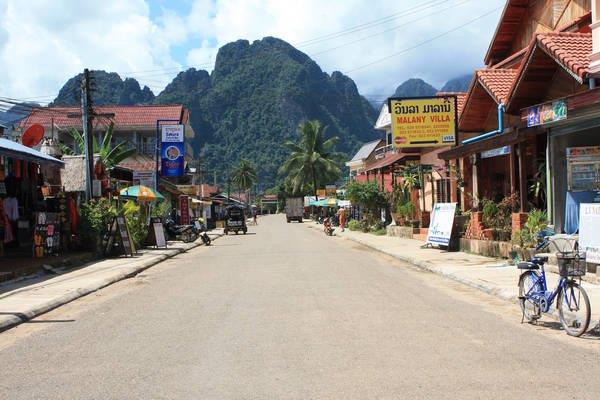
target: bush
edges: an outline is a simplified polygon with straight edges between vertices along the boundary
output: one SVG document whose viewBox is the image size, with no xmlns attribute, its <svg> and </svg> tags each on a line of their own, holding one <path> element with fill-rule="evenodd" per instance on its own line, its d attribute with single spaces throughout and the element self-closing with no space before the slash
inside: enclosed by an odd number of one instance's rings
<svg viewBox="0 0 600 400">
<path fill-rule="evenodd" d="M 166 201 L 162 201 L 157 205 L 152 208 L 151 212 L 151 216 L 154 217 L 158 217 L 165 218 L 169 216 L 171 212 L 170 202 Z"/>
<path fill-rule="evenodd" d="M 148 232 L 148 227 L 146 223 L 146 218 L 139 205 L 130 200 L 123 205 L 123 213 L 132 239 L 136 248 L 141 248 L 145 242 Z"/>
<path fill-rule="evenodd" d="M 371 233 L 377 236 L 385 236 L 387 232 L 386 229 L 382 228 L 378 229 L 373 229 L 372 228 Z"/>
<path fill-rule="evenodd" d="M 103 198 L 96 200 L 95 199 L 81 205 L 80 210 L 80 224 L 79 228 L 81 240 L 85 247 L 91 250 L 99 250 L 98 247 L 100 240 L 108 231 L 110 222 L 117 214 L 117 210 L 108 199 Z"/>
<path fill-rule="evenodd" d="M 534 248 L 538 243 L 538 236 L 543 230 L 547 228 L 547 215 L 545 211 L 533 209 L 530 213 L 523 229 L 514 233 L 512 239 L 512 243 L 521 247 L 522 248 Z"/>
<path fill-rule="evenodd" d="M 360 225 L 359 221 L 355 220 L 351 220 L 348 224 L 348 229 L 351 231 L 357 231 L 361 229 L 361 225 Z"/>
<path fill-rule="evenodd" d="M 482 217 L 484 226 L 488 228 L 494 228 L 497 223 L 495 220 L 499 210 L 498 206 L 493 200 L 485 199 L 483 201 L 483 208 Z"/>
</svg>

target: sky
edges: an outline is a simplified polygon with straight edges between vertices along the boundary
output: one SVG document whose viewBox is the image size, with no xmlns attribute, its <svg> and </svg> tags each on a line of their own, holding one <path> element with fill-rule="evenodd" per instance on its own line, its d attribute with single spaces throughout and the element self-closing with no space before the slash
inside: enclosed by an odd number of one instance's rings
<svg viewBox="0 0 600 400">
<path fill-rule="evenodd" d="M 0 0 L 0 97 L 46 102 L 52 101 L 66 80 L 87 68 L 117 72 L 123 77 L 134 77 L 158 94 L 180 71 L 192 67 L 211 71 L 219 46 L 238 39 L 257 40 L 267 36 L 274 36 L 287 41 L 313 58 L 325 72 L 342 71 L 355 81 L 361 94 L 377 99 L 391 94 L 398 85 L 408 78 L 421 78 L 439 88 L 449 79 L 469 73 L 482 66 L 483 58 L 495 29 L 505 0 L 105 0 L 101 2 L 76 0 Z"/>
</svg>

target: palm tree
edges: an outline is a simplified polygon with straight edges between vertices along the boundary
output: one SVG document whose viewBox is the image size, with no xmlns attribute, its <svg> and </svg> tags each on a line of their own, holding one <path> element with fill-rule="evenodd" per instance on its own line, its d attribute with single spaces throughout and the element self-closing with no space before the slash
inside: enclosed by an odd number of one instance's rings
<svg viewBox="0 0 600 400">
<path fill-rule="evenodd" d="M 287 174 L 291 181 L 294 193 L 300 191 L 305 187 L 312 185 L 314 193 L 315 199 L 317 198 L 317 191 L 320 184 L 324 184 L 338 179 L 341 173 L 338 163 L 342 156 L 335 151 L 335 145 L 340 139 L 336 136 L 326 140 L 325 135 L 326 127 L 323 127 L 319 121 L 307 121 L 300 124 L 298 128 L 300 139 L 299 143 L 289 142 L 283 143 L 291 152 L 290 156 L 280 169 L 280 173 Z"/>
<path fill-rule="evenodd" d="M 108 128 L 103 138 L 101 145 L 99 147 L 94 136 L 92 134 L 93 146 L 93 150 L 94 154 L 98 154 L 102 165 L 103 169 L 109 169 L 117 165 L 122 161 L 136 154 L 137 150 L 135 148 L 131 149 L 127 149 L 127 143 L 123 142 L 119 143 L 112 147 L 111 144 L 114 128 L 114 123 L 111 123 Z M 77 146 L 77 152 L 75 152 L 69 147 L 62 143 L 60 145 L 62 152 L 67 155 L 81 154 L 85 154 L 85 144 L 83 136 L 77 129 L 71 128 L 68 132 L 73 139 Z"/>
<path fill-rule="evenodd" d="M 256 171 L 254 167 L 249 161 L 245 159 L 241 159 L 241 161 L 233 172 L 231 180 L 238 188 L 241 191 L 247 192 L 253 186 L 257 179 L 257 175 Z M 250 202 L 248 197 L 248 199 L 248 205 Z"/>
</svg>

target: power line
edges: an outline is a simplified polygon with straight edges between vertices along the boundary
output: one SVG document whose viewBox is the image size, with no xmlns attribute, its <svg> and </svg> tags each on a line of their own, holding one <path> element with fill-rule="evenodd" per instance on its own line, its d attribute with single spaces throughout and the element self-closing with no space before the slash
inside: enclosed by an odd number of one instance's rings
<svg viewBox="0 0 600 400">
<path fill-rule="evenodd" d="M 311 58 L 312 57 L 324 54 L 350 45 L 355 44 L 380 35 L 396 30 L 400 28 L 405 27 L 415 22 L 418 22 L 424 18 L 435 15 L 441 12 L 449 10 L 456 7 L 461 6 L 471 1 L 472 0 L 464 0 L 457 4 L 451 6 L 420 17 L 416 19 L 411 20 L 404 23 L 374 34 L 369 35 L 357 40 L 350 42 L 331 48 L 311 54 Z"/>
<path fill-rule="evenodd" d="M 346 73 L 349 73 L 357 71 L 379 63 L 395 57 L 422 46 L 440 38 L 454 32 L 459 30 L 464 27 L 469 25 L 497 11 L 503 7 L 497 7 L 490 11 L 470 20 L 465 23 L 458 26 L 452 29 L 430 38 L 415 45 L 404 49 L 400 51 L 355 68 L 346 71 Z"/>
<path fill-rule="evenodd" d="M 438 5 L 451 0 L 431 0 L 417 6 L 383 17 L 373 21 L 361 24 L 336 32 L 324 35 L 311 39 L 296 43 L 299 46 L 306 46 L 326 40 L 332 39 L 337 37 L 367 29 L 387 23 L 404 16 L 413 14 L 422 11 L 421 8 L 432 5 L 434 3 L 438 3 Z"/>
</svg>

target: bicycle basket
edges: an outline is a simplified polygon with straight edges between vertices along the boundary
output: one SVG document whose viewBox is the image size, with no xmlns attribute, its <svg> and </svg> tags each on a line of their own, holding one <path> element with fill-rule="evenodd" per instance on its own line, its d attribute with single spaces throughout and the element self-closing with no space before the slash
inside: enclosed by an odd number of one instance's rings
<svg viewBox="0 0 600 400">
<path fill-rule="evenodd" d="M 585 252 L 560 252 L 556 254 L 559 271 L 561 277 L 565 277 L 584 276 L 586 273 L 586 269 Z"/>
</svg>

